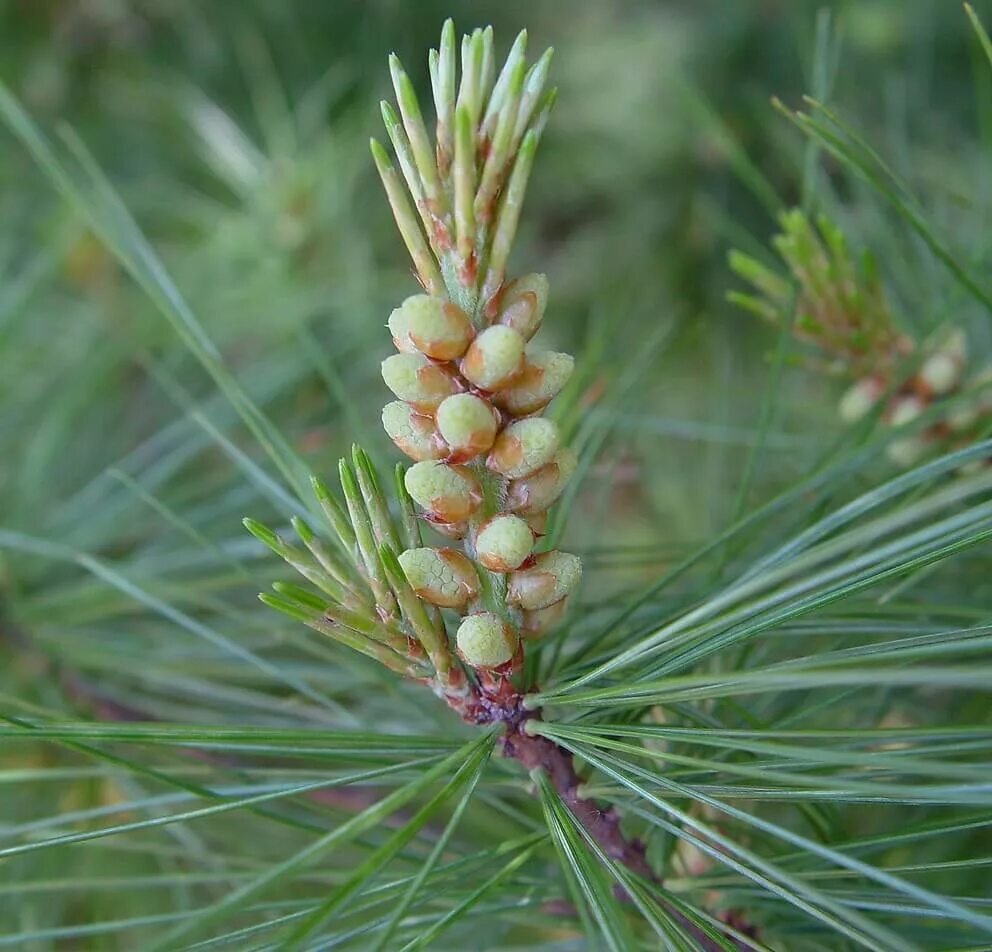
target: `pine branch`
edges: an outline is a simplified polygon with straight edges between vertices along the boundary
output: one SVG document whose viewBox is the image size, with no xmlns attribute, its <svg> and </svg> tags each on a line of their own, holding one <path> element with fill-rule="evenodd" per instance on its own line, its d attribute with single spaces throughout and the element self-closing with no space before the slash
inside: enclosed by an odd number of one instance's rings
<svg viewBox="0 0 992 952">
<path fill-rule="evenodd" d="M 401 175 L 377 141 L 370 147 L 394 216 L 425 293 L 411 296 L 392 312 L 388 324 L 397 353 L 382 362 L 382 378 L 398 399 L 383 410 L 384 430 L 414 464 L 397 478 L 397 504 L 391 508 L 368 458 L 359 447 L 340 467 L 343 507 L 318 480 L 314 485 L 332 531 L 352 564 L 342 569 L 304 523 L 293 524 L 313 559 L 250 519 L 247 528 L 321 590 L 319 597 L 283 584 L 262 600 L 406 676 L 427 682 L 465 721 L 478 725 L 503 724 L 502 752 L 529 769 L 544 768 L 563 801 L 606 853 L 649 882 L 657 882 L 641 842 L 624 838 L 617 809 L 602 810 L 581 796 L 571 754 L 549 739 L 528 734 L 522 725 L 541 714 L 523 709 L 525 648 L 559 624 L 581 575 L 581 561 L 567 552 L 538 550 L 549 510 L 561 494 L 577 463 L 552 421 L 539 415 L 566 384 L 574 366 L 571 356 L 533 348 L 547 307 L 548 283 L 542 274 L 527 274 L 508 282 L 507 268 L 531 169 L 556 91 L 546 89 L 551 50 L 526 68 L 526 33 L 519 34 L 498 77 L 494 79 L 492 30 L 478 30 L 462 38 L 460 82 L 454 63 L 454 26 L 449 20 L 429 61 L 437 131 L 432 144 L 412 83 L 395 54 L 388 61 L 399 110 L 383 102 L 382 115 Z M 447 546 L 423 545 L 413 504 L 425 522 L 453 541 Z M 706 949 L 717 947 L 680 914 L 671 912 Z M 442 609 L 459 614 L 453 653 Z"/>
</svg>

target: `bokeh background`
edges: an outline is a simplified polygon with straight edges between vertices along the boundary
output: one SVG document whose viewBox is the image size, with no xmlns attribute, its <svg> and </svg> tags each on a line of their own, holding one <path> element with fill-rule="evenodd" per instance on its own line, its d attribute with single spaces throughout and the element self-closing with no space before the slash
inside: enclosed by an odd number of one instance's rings
<svg viewBox="0 0 992 952">
<path fill-rule="evenodd" d="M 941 0 L 864 0 L 826 5 L 802 2 L 437 3 L 144 0 L 5 0 L 0 38 L 4 79 L 46 128 L 65 122 L 81 137 L 165 261 L 194 311 L 249 388 L 293 437 L 328 458 L 374 423 L 382 389 L 377 373 L 384 315 L 411 282 L 367 153 L 367 137 L 380 134 L 377 100 L 390 93 L 384 61 L 394 48 L 422 84 L 427 77 L 423 54 L 449 12 L 460 26 L 492 22 L 503 45 L 526 23 L 534 49 L 553 44 L 560 97 L 533 181 L 516 261 L 550 274 L 555 312 L 548 331 L 569 348 L 611 348 L 615 365 L 635 361 L 645 342 L 670 322 L 674 330 L 641 382 L 625 423 L 630 444 L 657 444 L 667 477 L 699 476 L 694 461 L 712 459 L 713 499 L 730 498 L 727 446 L 747 442 L 762 394 L 762 359 L 774 337 L 723 299 L 735 282 L 725 266 L 727 248 L 757 248 L 774 229 L 774 214 L 802 195 L 803 140 L 770 104 L 773 95 L 794 106 L 814 84 L 816 14 L 830 14 L 844 41 L 841 56 L 831 67 L 830 95 L 913 180 L 953 176 L 981 156 L 976 126 L 990 119 L 977 94 L 978 51 L 958 6 Z M 3 507 L 13 525 L 74 543 L 87 541 L 85 511 L 71 506 L 75 495 L 175 416 L 178 398 L 149 369 L 162 365 L 196 402 L 208 391 L 152 305 L 130 285 L 110 256 L 51 191 L 24 150 L 5 137 L 0 170 L 4 312 L 4 403 L 26 430 L 4 430 Z M 803 465 L 807 421 L 785 417 L 777 443 L 782 466 Z M 884 224 L 872 208 L 848 204 L 858 239 L 876 250 Z M 889 290 L 911 298 L 902 319 L 926 325 L 913 285 Z M 688 517 L 702 533 L 698 512 L 675 507 L 654 516 L 667 521 Z"/>
<path fill-rule="evenodd" d="M 526 23 L 534 50 L 552 43 L 560 98 L 534 176 L 516 261 L 548 272 L 554 293 L 549 335 L 617 370 L 643 356 L 645 342 L 672 328 L 642 376 L 620 426 L 640 468 L 647 453 L 658 476 L 624 495 L 648 536 L 701 535 L 725 520 L 735 478 L 734 455 L 751 437 L 774 337 L 723 299 L 735 282 L 724 264 L 729 246 L 758 250 L 775 228 L 774 215 L 802 196 L 804 142 L 770 104 L 773 95 L 794 106 L 815 85 L 816 16 L 828 16 L 844 46 L 828 65 L 830 96 L 895 164 L 923 186 L 967 180 L 980 161 L 990 113 L 978 50 L 960 8 L 948 0 L 862 0 L 829 4 L 798 2 L 433 2 L 196 2 L 192 0 L 4 0 L 0 41 L 4 80 L 47 129 L 69 123 L 130 207 L 192 307 L 250 392 L 316 460 L 328 459 L 374 424 L 382 390 L 377 372 L 385 314 L 412 284 L 367 152 L 367 137 L 380 131 L 377 100 L 389 93 L 384 57 L 395 48 L 421 85 L 426 79 L 425 51 L 449 12 L 461 27 L 492 21 L 502 46 Z M 160 518 L 106 472 L 212 391 L 153 306 L 45 182 L 26 152 L 4 134 L 0 165 L 4 442 L 0 489 L 6 523 L 74 546 L 109 542 L 99 513 L 112 513 L 120 547 L 126 547 Z M 830 427 L 833 411 L 808 398 L 797 420 L 785 412 L 770 442 L 772 465 L 800 470 L 809 460 L 810 425 Z M 871 202 L 859 203 L 858 184 L 836 181 L 853 238 L 882 253 L 891 233 Z M 889 263 L 906 322 L 927 325 L 915 278 L 900 250 Z M 191 491 L 208 498 L 227 473 L 203 458 L 182 464 L 197 474 Z M 798 373 L 787 384 L 831 402 L 833 391 Z M 682 495 L 705 487 L 706 505 L 686 507 Z M 203 410 L 228 433 L 231 423 L 217 407 Z"/>
<path fill-rule="evenodd" d="M 959 4 L 950 0 L 863 0 L 821 4 L 792 0 L 400 2 L 396 0 L 0 0 L 0 77 L 46 130 L 79 137 L 121 196 L 236 378 L 316 471 L 331 476 L 337 458 L 358 438 L 385 464 L 395 455 L 376 424 L 384 396 L 377 365 L 390 348 L 383 326 L 390 309 L 415 287 L 368 154 L 368 136 L 380 134 L 378 99 L 390 95 L 385 57 L 394 49 L 424 91 L 427 50 L 448 14 L 461 29 L 492 22 L 501 52 L 524 24 L 534 49 L 554 44 L 558 103 L 542 143 L 515 253 L 516 269 L 547 271 L 552 290 L 545 344 L 575 353 L 583 370 L 565 416 L 582 448 L 608 447 L 573 504 L 568 536 L 587 561 L 590 601 L 648 577 L 731 520 L 768 385 L 775 334 L 724 300 L 737 282 L 725 263 L 731 246 L 764 255 L 778 213 L 819 184 L 819 201 L 842 220 L 853 243 L 875 250 L 900 321 L 920 335 L 956 308 L 978 351 L 989 352 L 990 330 L 868 190 L 825 157 L 810 171 L 803 137 L 771 105 L 773 95 L 796 107 L 805 91 L 820 90 L 908 178 L 938 224 L 958 224 L 980 187 L 987 193 L 992 120 L 989 73 Z M 0 688 L 9 711 L 140 712 L 165 719 L 279 719 L 281 705 L 253 675 L 200 645 L 174 613 L 264 651 L 288 649 L 292 638 L 254 602 L 268 562 L 239 524 L 246 512 L 266 519 L 279 503 L 278 480 L 251 436 L 157 308 L 7 131 L 0 129 L 0 519 L 7 544 L 0 552 Z M 775 413 L 748 497 L 759 499 L 804 471 L 838 434 L 836 383 L 787 362 Z M 0 823 L 104 803 L 119 794 L 93 782 L 0 787 Z M 24 903 L 0 890 L 0 932 L 44 924 L 55 911 Z M 0 750 L 0 767 L 49 768 L 55 753 Z M 976 234 L 952 232 L 958 247 L 982 241 L 981 223 L 968 219 Z M 817 58 L 818 26 L 841 44 Z M 979 1 L 975 10 L 990 24 L 992 7 Z"/>
</svg>

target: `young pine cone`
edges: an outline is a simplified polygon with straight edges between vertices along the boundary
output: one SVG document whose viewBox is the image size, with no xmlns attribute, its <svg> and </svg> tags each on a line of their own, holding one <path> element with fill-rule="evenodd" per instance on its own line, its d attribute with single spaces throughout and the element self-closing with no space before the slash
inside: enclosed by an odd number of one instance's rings
<svg viewBox="0 0 992 952">
<path fill-rule="evenodd" d="M 554 98 L 554 90 L 544 91 L 551 51 L 528 69 L 525 62 L 526 35 L 517 38 L 501 71 L 492 70 L 492 31 L 477 31 L 464 39 L 461 84 L 456 83 L 456 43 L 450 21 L 430 62 L 437 122 L 432 143 L 409 79 L 394 56 L 390 68 L 400 111 L 383 103 L 383 118 L 399 163 L 394 168 L 384 148 L 373 141 L 372 150 L 391 206 L 425 292 L 408 297 L 389 315 L 388 326 L 397 352 L 382 361 L 382 377 L 397 399 L 384 408 L 381 421 L 389 438 L 413 463 L 404 475 L 404 487 L 427 521 L 450 542 L 439 548 L 412 546 L 397 559 L 413 594 L 431 608 L 456 611 L 464 618 L 456 628 L 457 655 L 472 668 L 509 672 L 520 662 L 519 637 L 539 638 L 563 617 L 566 600 L 582 574 L 578 558 L 559 551 L 538 553 L 548 508 L 559 498 L 576 465 L 575 455 L 563 447 L 557 423 L 540 415 L 567 383 L 574 367 L 572 357 L 533 346 L 547 307 L 549 288 L 545 275 L 533 273 L 508 280 L 505 269 L 537 144 Z"/>
<path fill-rule="evenodd" d="M 560 433 L 554 421 L 534 414 L 549 403 L 567 381 L 574 363 L 567 355 L 538 351 L 530 363 L 524 341 L 539 330 L 547 297 L 547 282 L 542 275 L 528 275 L 510 284 L 502 296 L 494 322 L 476 333 L 467 314 L 451 301 L 420 294 L 408 298 L 392 314 L 388 323 L 399 352 L 383 362 L 383 378 L 399 398 L 383 410 L 383 427 L 399 449 L 415 462 L 405 473 L 405 488 L 431 524 L 463 542 L 464 549 L 419 547 L 403 552 L 398 559 L 414 592 L 422 601 L 466 615 L 456 634 L 459 656 L 472 667 L 493 668 L 513 660 L 519 635 L 537 638 L 562 618 L 566 598 L 581 577 L 579 558 L 558 551 L 533 555 L 543 515 L 561 493 L 574 468 L 574 456 L 560 449 Z M 484 605 L 479 598 L 479 575 L 484 572 L 505 577 L 505 582 L 489 588 L 504 595 L 498 605 Z"/>
</svg>

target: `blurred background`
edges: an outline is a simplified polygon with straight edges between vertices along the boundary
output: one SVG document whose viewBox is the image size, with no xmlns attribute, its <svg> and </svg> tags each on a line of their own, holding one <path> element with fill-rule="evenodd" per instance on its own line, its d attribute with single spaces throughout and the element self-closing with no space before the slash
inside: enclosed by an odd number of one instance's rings
<svg viewBox="0 0 992 952">
<path fill-rule="evenodd" d="M 368 136 L 380 134 L 377 101 L 390 93 L 384 58 L 395 49 L 424 89 L 427 50 L 449 12 L 461 29 L 492 21 L 502 50 L 525 24 L 534 50 L 554 44 L 559 100 L 533 178 L 516 259 L 519 268 L 547 271 L 553 292 L 547 344 L 585 353 L 590 379 L 652 354 L 616 432 L 639 469 L 649 457 L 658 480 L 635 480 L 620 501 L 649 538 L 699 536 L 725 522 L 736 478 L 734 465 L 758 415 L 774 335 L 723 300 L 735 283 L 725 264 L 729 246 L 759 251 L 775 228 L 774 215 L 803 196 L 803 139 L 771 106 L 772 95 L 795 107 L 815 83 L 816 16 L 828 16 L 843 47 L 824 67 L 826 92 L 897 168 L 926 190 L 940 187 L 938 212 L 967 201 L 967 181 L 982 159 L 979 131 L 992 123 L 983 65 L 960 6 L 943 0 L 858 0 L 824 5 L 804 2 L 501 2 L 197 2 L 193 0 L 2 0 L 1 77 L 46 129 L 68 123 L 120 193 L 196 314 L 250 393 L 319 467 L 360 434 L 382 455 L 388 448 L 375 423 L 384 392 L 376 368 L 386 348 L 381 327 L 389 310 L 413 286 L 367 151 Z M 196 408 L 247 452 L 229 410 L 211 403 L 213 389 L 151 303 L 45 181 L 24 149 L 0 132 L 0 325 L 4 422 L 0 488 L 5 524 L 77 547 L 107 546 L 123 552 L 155 524 L 158 545 L 173 531 L 122 480 L 153 464 L 164 468 L 150 491 L 214 501 L 230 470 L 201 446 L 166 467 L 170 427 Z M 769 445 L 771 465 L 802 471 L 819 428 L 833 425 L 832 388 L 802 373 L 788 381 L 806 397 L 796 419 L 787 400 Z M 943 276 L 914 273 L 900 249 L 885 266 L 905 323 L 928 324 Z M 855 245 L 894 241 L 881 213 L 839 174 L 833 185 Z M 233 521 L 247 500 L 234 494 L 229 509 L 208 517 Z M 704 479 L 706 506 L 682 504 Z"/>
<path fill-rule="evenodd" d="M 913 187 L 958 248 L 988 247 L 988 220 L 962 214 L 988 195 L 992 108 L 988 69 L 959 4 L 948 0 L 852 0 L 846 2 L 678 0 L 308 1 L 302 0 L 0 0 L 0 77 L 44 129 L 83 143 L 134 217 L 236 379 L 316 471 L 331 478 L 337 458 L 358 438 L 385 465 L 397 457 L 377 424 L 385 393 L 377 367 L 390 348 L 384 320 L 414 285 L 368 153 L 368 136 L 381 136 L 378 101 L 390 93 L 385 57 L 394 49 L 425 93 L 426 55 L 448 14 L 461 30 L 492 22 L 501 54 L 524 25 L 533 51 L 553 44 L 559 99 L 541 145 L 511 271 L 545 270 L 552 288 L 544 345 L 574 352 L 582 372 L 563 415 L 594 469 L 572 504 L 568 546 L 587 560 L 590 602 L 655 576 L 676 557 L 731 522 L 768 385 L 775 333 L 724 300 L 737 282 L 725 263 L 730 247 L 765 256 L 778 213 L 810 194 L 842 221 L 853 245 L 874 250 L 899 320 L 916 335 L 952 314 L 987 356 L 990 329 L 864 185 L 823 157 L 811 167 L 804 139 L 772 106 L 773 95 L 794 106 L 815 89 L 856 126 Z M 239 524 L 243 514 L 276 520 L 288 508 L 278 473 L 157 306 L 50 184 L 20 143 L 0 128 L 0 626 L 0 687 L 9 710 L 278 722 L 286 709 L 257 671 L 235 664 L 202 633 L 220 633 L 273 658 L 304 638 L 256 606 L 272 566 Z M 804 471 L 838 435 L 837 384 L 789 363 L 746 502 L 759 501 Z M 80 807 L 113 798 L 97 784 L 38 790 L 23 784 L 0 796 L 4 819 Z M 56 755 L 19 750 L 11 762 L 26 770 Z M 817 56 L 818 23 L 836 41 Z M 992 24 L 990 3 L 976 2 L 977 14 Z"/>
</svg>

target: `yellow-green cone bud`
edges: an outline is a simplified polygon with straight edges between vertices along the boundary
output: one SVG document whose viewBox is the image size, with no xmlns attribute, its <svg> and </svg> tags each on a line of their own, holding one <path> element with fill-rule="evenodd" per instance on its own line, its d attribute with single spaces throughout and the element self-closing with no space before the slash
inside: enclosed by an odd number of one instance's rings
<svg viewBox="0 0 992 952">
<path fill-rule="evenodd" d="M 528 639 L 535 639 L 539 638 L 558 625 L 566 613 L 568 598 L 565 597 L 545 608 L 522 612 L 522 620 L 521 635 Z"/>
<path fill-rule="evenodd" d="M 404 480 L 407 491 L 417 504 L 424 508 L 433 520 L 443 523 L 459 523 L 469 518 L 480 506 L 482 498 L 481 487 L 473 474 L 467 468 L 434 461 L 423 461 L 415 464 L 406 472 Z"/>
<path fill-rule="evenodd" d="M 964 371 L 967 353 L 967 344 L 964 332 L 956 328 L 947 337 L 936 351 L 924 361 L 917 376 L 917 380 L 924 393 L 933 396 L 943 396 L 954 390 L 960 382 Z"/>
<path fill-rule="evenodd" d="M 508 600 L 527 610 L 545 609 L 567 596 L 574 588 L 582 575 L 581 561 L 577 556 L 556 550 L 537 556 L 532 567 L 514 572 L 509 578 Z"/>
<path fill-rule="evenodd" d="M 563 388 L 572 374 L 575 362 L 570 355 L 551 351 L 540 351 L 526 355 L 523 369 L 510 386 L 498 392 L 494 397 L 494 402 L 513 416 L 522 416 L 542 410 Z"/>
<path fill-rule="evenodd" d="M 437 409 L 436 420 L 438 431 L 450 448 L 452 462 L 465 462 L 492 448 L 496 435 L 498 422 L 496 413 L 486 400 L 472 394 L 464 393 L 447 397 Z"/>
<path fill-rule="evenodd" d="M 955 389 L 961 378 L 962 367 L 953 360 L 948 354 L 938 353 L 927 358 L 920 369 L 917 379 L 928 394 L 939 396 L 945 395 Z"/>
<path fill-rule="evenodd" d="M 488 460 L 488 466 L 493 470 L 510 479 L 517 479 L 530 475 L 551 461 L 559 447 L 559 435 L 557 425 L 552 421 L 538 416 L 513 422 L 502 430 L 496 440 Z"/>
<path fill-rule="evenodd" d="M 518 646 L 518 636 L 511 626 L 496 614 L 484 612 L 467 616 L 462 622 L 457 631 L 456 640 L 459 653 L 466 663 L 474 667 L 491 668 L 504 664 L 512 659 Z"/>
<path fill-rule="evenodd" d="M 887 457 L 898 466 L 907 467 L 913 466 L 925 456 L 929 449 L 930 443 L 924 436 L 914 436 L 892 441 L 886 448 Z"/>
<path fill-rule="evenodd" d="M 515 330 L 526 340 L 530 340 L 540 328 L 546 306 L 549 288 L 546 276 L 537 272 L 518 277 L 507 285 L 501 297 L 497 322 Z"/>
<path fill-rule="evenodd" d="M 481 332 L 470 345 L 460 365 L 461 373 L 474 385 L 485 391 L 492 391 L 507 386 L 522 368 L 524 356 L 524 339 L 516 330 L 500 325 L 494 325 Z"/>
<path fill-rule="evenodd" d="M 382 362 L 381 372 L 384 382 L 399 399 L 408 403 L 418 411 L 432 413 L 444 399 L 458 391 L 458 384 L 449 372 L 423 355 L 402 353 L 393 355 Z"/>
<path fill-rule="evenodd" d="M 469 317 L 456 304 L 424 294 L 419 294 L 407 298 L 390 316 L 388 324 L 395 345 L 399 351 L 406 353 L 418 352 L 437 360 L 447 361 L 459 358 L 464 354 L 473 336 L 473 329 Z"/>
<path fill-rule="evenodd" d="M 975 390 L 976 393 L 950 411 L 947 421 L 949 426 L 956 432 L 969 430 L 986 417 L 992 414 L 992 366 L 986 366 L 968 379 L 965 386 L 970 390 Z"/>
<path fill-rule="evenodd" d="M 889 421 L 890 425 L 897 427 L 910 423 L 921 415 L 926 407 L 925 402 L 918 397 L 909 395 L 899 397 L 894 400 L 890 410 Z"/>
<path fill-rule="evenodd" d="M 577 467 L 577 458 L 573 452 L 563 448 L 552 461 L 527 477 L 514 480 L 509 484 L 506 508 L 520 515 L 529 516 L 542 512 L 550 507 L 560 496 L 567 482 Z"/>
<path fill-rule="evenodd" d="M 878 402 L 885 390 L 884 384 L 876 378 L 869 377 L 858 381 L 851 386 L 842 397 L 838 407 L 839 414 L 842 420 L 848 423 L 853 423 L 865 417 Z"/>
<path fill-rule="evenodd" d="M 417 596 L 437 606 L 449 608 L 462 609 L 478 592 L 479 584 L 478 575 L 470 560 L 460 551 L 450 548 L 437 549 L 425 547 L 405 550 L 398 557 L 406 577 Z"/>
<path fill-rule="evenodd" d="M 924 435 L 917 434 L 892 441 L 886 448 L 887 455 L 896 464 L 902 466 L 912 466 L 926 454 L 930 443 Z M 902 396 L 893 402 L 888 422 L 895 427 L 910 423 L 922 414 L 926 407 L 923 400 L 915 396 Z"/>
<path fill-rule="evenodd" d="M 975 394 L 962 402 L 956 400 L 956 406 L 948 412 L 947 425 L 956 432 L 968 431 L 985 417 L 992 413 L 992 367 L 985 367 L 967 380 L 966 387 L 970 390 L 977 390 Z"/>
<path fill-rule="evenodd" d="M 447 449 L 438 433 L 433 420 L 428 416 L 418 413 L 409 405 L 400 401 L 394 401 L 384 407 L 382 413 L 382 421 L 385 431 L 399 449 L 410 458 L 416 461 L 440 459 L 447 455 Z"/>
<path fill-rule="evenodd" d="M 476 555 L 480 563 L 493 572 L 508 572 L 518 568 L 529 556 L 533 547 L 534 539 L 533 533 L 527 522 L 518 516 L 507 514 L 500 514 L 489 520 L 478 533 L 475 545 Z"/>
</svg>

